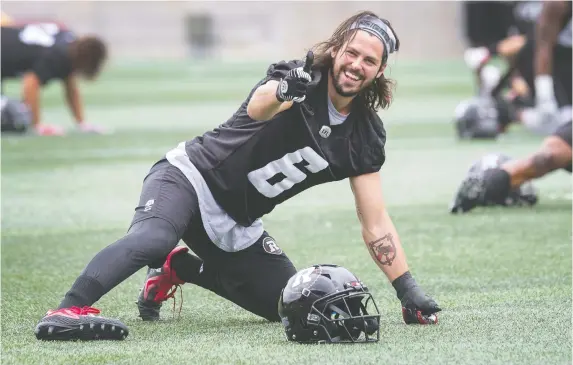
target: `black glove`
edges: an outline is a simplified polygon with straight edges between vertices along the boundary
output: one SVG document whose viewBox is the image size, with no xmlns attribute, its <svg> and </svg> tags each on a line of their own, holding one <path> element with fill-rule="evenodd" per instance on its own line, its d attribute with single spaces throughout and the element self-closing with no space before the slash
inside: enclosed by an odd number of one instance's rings
<svg viewBox="0 0 573 365">
<path fill-rule="evenodd" d="M 408 271 L 393 281 L 392 284 L 396 290 L 398 299 L 401 301 L 403 318 L 406 324 L 438 324 L 437 312 L 441 311 L 436 302 L 430 297 L 423 292 L 411 275 L 409 271 Z"/>
<path fill-rule="evenodd" d="M 430 297 L 423 292 L 421 288 L 415 286 L 406 292 L 401 301 L 403 318 L 406 324 L 438 324 L 438 319 L 437 312 L 441 311 L 437 303 Z"/>
<path fill-rule="evenodd" d="M 280 81 L 276 91 L 276 97 L 280 102 L 291 101 L 299 103 L 305 100 L 308 86 L 312 79 L 310 73 L 314 58 L 313 52 L 310 50 L 307 54 L 304 67 L 300 67 L 290 70 L 285 77 L 285 78 Z"/>
</svg>

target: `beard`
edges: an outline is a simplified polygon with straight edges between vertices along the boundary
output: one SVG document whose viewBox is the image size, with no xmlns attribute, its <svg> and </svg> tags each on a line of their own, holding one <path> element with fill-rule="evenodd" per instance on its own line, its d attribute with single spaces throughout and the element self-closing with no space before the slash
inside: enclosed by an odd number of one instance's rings
<svg viewBox="0 0 573 365">
<path fill-rule="evenodd" d="M 335 90 L 340 96 L 347 97 L 351 97 L 356 96 L 359 92 L 363 90 L 372 84 L 373 80 L 368 81 L 363 79 L 356 90 L 349 90 L 345 91 L 340 81 L 340 77 L 346 70 L 342 68 L 335 74 L 333 66 L 330 69 L 330 73 L 333 79 L 333 85 Z"/>
</svg>

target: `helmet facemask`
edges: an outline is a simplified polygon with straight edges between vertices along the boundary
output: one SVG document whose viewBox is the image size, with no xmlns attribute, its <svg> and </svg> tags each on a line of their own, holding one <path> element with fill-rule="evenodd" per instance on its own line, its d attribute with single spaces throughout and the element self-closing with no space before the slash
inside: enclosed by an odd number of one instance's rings
<svg viewBox="0 0 573 365">
<path fill-rule="evenodd" d="M 346 290 L 332 293 L 315 300 L 312 305 L 306 319 L 302 325 L 312 331 L 312 339 L 305 342 L 320 343 L 350 343 L 375 342 L 379 341 L 380 314 L 371 293 L 358 282 L 345 284 Z"/>
</svg>

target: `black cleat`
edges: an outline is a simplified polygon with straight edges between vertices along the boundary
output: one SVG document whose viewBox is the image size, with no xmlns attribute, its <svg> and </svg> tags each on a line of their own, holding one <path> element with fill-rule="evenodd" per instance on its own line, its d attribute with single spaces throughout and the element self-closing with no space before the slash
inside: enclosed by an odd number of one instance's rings
<svg viewBox="0 0 573 365">
<path fill-rule="evenodd" d="M 35 335 L 38 340 L 59 340 L 64 341 L 87 340 L 124 340 L 127 336 L 129 332 L 128 327 L 118 320 L 97 316 L 100 312 L 99 310 L 85 305 L 84 308 L 74 307 L 48 311 L 46 315 L 40 320 L 35 329 Z"/>
<path fill-rule="evenodd" d="M 174 295 L 178 288 L 186 282 L 178 278 L 171 266 L 171 260 L 176 254 L 188 252 L 188 248 L 184 246 L 177 246 L 168 255 L 165 262 L 161 268 L 157 269 L 149 268 L 143 287 L 140 292 L 138 299 L 136 303 L 142 320 L 147 321 L 155 321 L 160 319 L 160 309 L 164 301 L 174 297 Z"/>
</svg>

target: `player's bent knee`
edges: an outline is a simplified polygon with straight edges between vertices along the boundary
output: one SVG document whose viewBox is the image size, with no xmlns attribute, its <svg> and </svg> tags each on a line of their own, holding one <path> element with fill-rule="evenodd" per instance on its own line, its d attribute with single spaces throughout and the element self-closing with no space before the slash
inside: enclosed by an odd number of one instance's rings
<svg viewBox="0 0 573 365">
<path fill-rule="evenodd" d="M 277 307 L 280 296 L 289 279 L 297 272 L 293 265 L 290 267 L 286 267 L 277 272 L 274 278 L 268 283 L 268 287 L 265 295 L 265 299 L 261 301 L 262 306 L 261 306 L 259 315 L 271 322 L 279 322 L 280 318 Z"/>
<path fill-rule="evenodd" d="M 260 314 L 263 318 L 270 322 L 280 322 L 280 316 L 278 315 L 278 311 L 277 307 L 279 298 L 277 298 L 277 303 L 272 307 L 274 308 L 269 308 Z"/>
<path fill-rule="evenodd" d="M 134 223 L 130 229 L 126 237 L 132 242 L 132 248 L 134 252 L 145 253 L 146 258 L 152 261 L 166 257 L 177 244 L 180 238 L 173 225 L 166 220 L 158 217 L 153 217 Z"/>
</svg>

